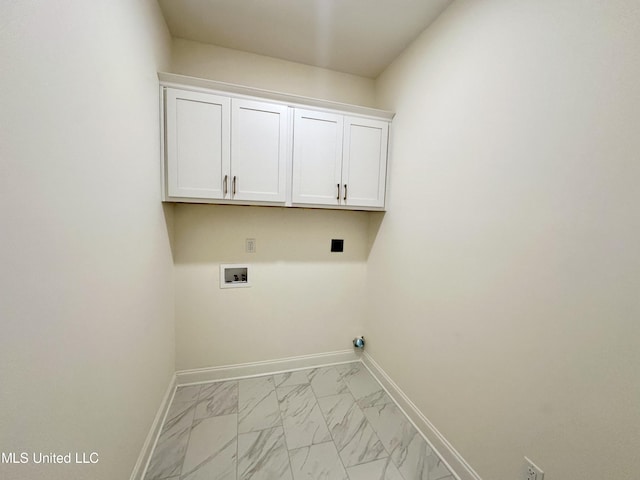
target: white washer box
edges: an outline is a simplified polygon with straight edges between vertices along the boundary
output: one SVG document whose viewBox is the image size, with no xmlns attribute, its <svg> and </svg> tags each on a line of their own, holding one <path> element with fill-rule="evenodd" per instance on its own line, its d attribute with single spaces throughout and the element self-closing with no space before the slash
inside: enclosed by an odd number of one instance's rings
<svg viewBox="0 0 640 480">
<path fill-rule="evenodd" d="M 245 264 L 220 264 L 220 288 L 236 288 L 251 287 L 249 269 L 250 271 L 249 265 Z"/>
</svg>

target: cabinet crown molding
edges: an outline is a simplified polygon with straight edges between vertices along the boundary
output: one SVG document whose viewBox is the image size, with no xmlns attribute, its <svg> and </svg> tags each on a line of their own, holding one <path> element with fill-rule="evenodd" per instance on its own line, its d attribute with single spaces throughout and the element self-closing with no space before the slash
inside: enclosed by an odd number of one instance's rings
<svg viewBox="0 0 640 480">
<path fill-rule="evenodd" d="M 218 92 L 237 97 L 255 97 L 284 104 L 291 107 L 326 109 L 332 111 L 338 111 L 349 114 L 391 121 L 396 114 L 390 111 L 320 99 L 290 94 L 223 82 L 164 72 L 158 72 L 158 78 L 161 86 L 185 89 L 188 88 L 197 91 Z"/>
</svg>

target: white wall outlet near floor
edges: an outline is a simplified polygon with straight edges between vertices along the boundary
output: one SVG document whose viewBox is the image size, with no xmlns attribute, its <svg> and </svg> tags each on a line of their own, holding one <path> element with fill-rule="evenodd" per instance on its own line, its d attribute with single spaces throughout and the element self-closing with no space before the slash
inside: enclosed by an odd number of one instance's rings
<svg viewBox="0 0 640 480">
<path fill-rule="evenodd" d="M 246 241 L 246 252 L 249 253 L 255 253 L 256 251 L 256 239 L 252 238 L 247 238 Z"/>
<path fill-rule="evenodd" d="M 544 471 L 535 464 L 528 458 L 524 456 L 525 462 L 524 475 L 523 480 L 543 480 L 544 476 Z"/>
</svg>

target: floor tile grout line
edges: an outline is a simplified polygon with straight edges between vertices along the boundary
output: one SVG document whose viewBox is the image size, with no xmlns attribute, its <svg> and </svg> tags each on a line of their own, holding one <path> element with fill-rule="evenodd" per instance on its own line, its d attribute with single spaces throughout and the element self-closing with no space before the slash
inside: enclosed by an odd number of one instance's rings
<svg viewBox="0 0 640 480">
<path fill-rule="evenodd" d="M 152 447 L 144 469 L 142 473 L 142 480 L 147 480 L 147 474 L 151 465 L 151 463 L 155 455 L 157 446 L 164 429 L 167 418 L 178 388 L 178 387 L 174 385 L 172 394 L 171 394 L 169 403 L 164 414 L 163 419 L 161 423 Z"/>
<path fill-rule="evenodd" d="M 362 409 L 358 404 L 352 392 L 349 390 L 347 393 L 350 395 L 354 402 L 352 406 L 358 409 L 361 413 L 366 423 L 371 429 L 383 448 L 386 456 L 374 459 L 364 462 L 355 464 L 348 467 L 345 465 L 343 460 L 343 465 L 350 479 L 350 477 L 347 469 L 364 465 L 378 461 L 382 460 L 386 460 L 390 462 L 397 468 L 391 457 L 391 454 L 381 440 L 378 433 L 373 426 L 366 417 Z M 340 450 L 338 450 L 336 441 L 331 430 L 330 429 L 330 433 L 340 455 Z M 403 480 L 404 480 L 404 476 L 398 469 L 398 472 Z M 334 396 L 341 395 L 345 395 L 343 394 L 337 394 Z M 339 455 L 341 460 L 342 462 L 342 457 Z M 327 396 L 321 398 L 327 398 Z M 324 417 L 324 411 L 323 414 Z"/>
<path fill-rule="evenodd" d="M 292 466 L 289 447 L 288 446 L 287 437 L 285 433 L 283 417 L 282 416 L 282 411 L 280 407 L 280 401 L 277 394 L 277 388 L 275 384 L 275 374 L 274 377 L 274 390 L 276 393 L 276 399 L 278 406 L 278 411 L 281 425 L 282 429 L 282 435 L 289 465 L 289 468 L 291 475 L 292 480 L 294 480 L 293 468 Z"/>
<path fill-rule="evenodd" d="M 349 480 L 349 476 L 336 444 L 333 435 L 326 422 L 326 420 L 318 401 L 318 396 L 313 388 L 311 380 L 307 376 L 308 383 L 302 384 L 301 385 L 308 386 L 314 398 L 315 402 L 315 406 L 317 406 L 320 411 L 321 417 L 330 436 L 331 440 L 326 442 L 322 442 L 314 444 L 312 440 L 311 445 L 299 447 L 293 450 L 297 450 L 300 448 L 309 448 L 309 453 L 312 447 L 316 445 L 321 445 L 327 443 L 331 443 L 334 447 L 337 454 L 339 460 L 343 468 L 348 480 Z M 288 449 L 288 442 L 287 444 L 287 450 L 289 457 L 290 465 L 293 473 L 293 468 L 291 464 L 291 459 L 290 454 L 291 450 Z M 316 370 L 314 368 L 307 370 Z M 296 385 L 294 387 L 301 386 L 300 385 Z M 286 441 L 286 434 L 285 436 L 285 443 Z M 320 368 L 325 368 L 323 367 L 317 367 Z M 339 380 L 342 382 L 342 379 Z"/>
<path fill-rule="evenodd" d="M 418 434 L 427 444 L 434 454 L 437 459 L 442 462 L 453 478 L 455 480 L 460 480 L 460 478 L 450 466 L 448 462 L 444 460 L 443 456 L 439 452 L 432 443 L 407 413 L 397 400 L 393 397 L 389 391 L 373 372 L 371 368 L 361 359 L 359 362 L 362 366 L 387 395 L 391 402 L 386 404 L 375 405 L 373 406 L 388 405 L 394 405 L 409 422 L 418 433 Z M 398 470 L 404 478 L 404 477 L 398 467 Z"/>
<path fill-rule="evenodd" d="M 248 412 L 248 416 L 259 406 L 268 400 L 272 393 L 275 395 L 276 404 L 277 406 L 277 396 L 275 392 L 275 385 L 272 391 L 268 391 L 266 394 L 260 395 L 259 394 L 253 397 L 254 399 L 258 400 Z M 278 425 L 272 425 L 256 430 L 263 430 L 270 427 L 276 426 Z M 241 432 L 244 433 L 248 433 L 252 431 L 257 431 L 250 428 L 247 432 Z M 240 416 L 240 405 L 238 408 L 238 414 L 240 418 Z M 238 432 L 240 425 L 240 419 L 239 417 Z M 267 376 L 267 381 L 269 378 Z"/>
<path fill-rule="evenodd" d="M 195 418 L 196 410 L 200 402 L 200 396 L 204 388 L 204 384 L 199 384 L 200 388 L 195 401 L 188 402 L 191 406 L 188 408 L 193 408 L 193 416 L 189 430 L 188 438 L 186 444 L 185 453 L 180 466 L 178 477 L 168 477 L 164 480 L 169 480 L 182 477 L 184 465 L 194 425 L 197 420 L 199 423 L 208 419 L 230 415 L 234 415 L 234 413 L 208 416 L 200 418 Z M 238 431 L 236 427 L 236 480 L 238 475 L 237 471 L 238 467 L 238 446 L 237 442 L 238 438 Z M 236 418 L 236 426 L 237 424 L 239 415 L 235 412 Z M 238 396 L 238 403 L 239 401 L 239 394 Z M 170 408 L 173 406 L 171 403 Z"/>
<path fill-rule="evenodd" d="M 368 419 L 364 413 L 364 407 L 359 404 L 357 399 L 348 382 L 342 378 L 349 392 L 353 396 L 355 405 L 359 408 L 365 418 L 366 422 L 371 428 L 387 453 L 390 458 L 391 454 L 386 447 L 382 441 L 378 432 L 371 423 Z M 366 373 L 373 377 L 369 372 Z M 375 378 L 372 379 L 378 383 Z"/>
<path fill-rule="evenodd" d="M 348 390 L 352 395 L 353 396 L 356 403 L 358 403 L 358 400 L 355 394 L 350 386 L 348 381 L 346 381 L 344 376 L 342 376 L 342 379 Z M 358 406 L 360 407 L 359 403 Z M 361 363 L 360 361 L 359 363 Z"/>
<path fill-rule="evenodd" d="M 162 423 L 158 437 L 149 458 L 149 463 L 145 470 L 145 474 L 144 478 L 146 479 L 147 473 L 152 460 L 155 455 L 158 444 L 161 436 L 163 432 L 166 425 L 166 422 L 172 407 L 173 407 L 173 401 L 179 387 L 176 386 L 164 419 Z M 194 419 L 192 417 L 190 424 L 184 430 L 189 430 L 189 434 L 187 435 L 187 439 L 185 449 L 185 457 L 182 457 L 182 460 L 178 469 L 178 477 L 182 476 L 182 469 L 189 445 L 189 440 L 191 437 L 191 430 L 193 427 L 193 423 Z M 194 407 L 193 415 L 195 416 L 195 403 L 191 404 L 193 402 L 177 402 L 181 405 L 184 403 L 191 405 L 187 408 Z M 159 480 L 170 479 L 175 477 L 175 475 L 168 477 L 164 477 L 164 479 L 157 479 Z"/>
<path fill-rule="evenodd" d="M 401 473 L 399 468 L 395 463 L 392 457 L 392 453 L 380 439 L 380 434 L 371 423 L 364 413 L 364 408 L 358 404 L 358 401 L 349 384 L 343 377 L 343 380 L 352 396 L 354 397 L 355 403 L 356 406 L 361 409 L 363 415 L 364 415 L 367 422 L 370 426 L 372 430 L 376 435 L 376 436 L 382 445 L 385 451 L 388 455 L 389 460 L 396 468 L 403 480 L 406 477 Z M 381 387 L 382 391 L 386 393 L 386 391 L 380 383 L 366 367 L 363 362 L 359 362 L 363 368 L 365 366 L 365 372 Z M 404 416 L 404 411 L 403 414 Z M 371 462 L 366 462 L 369 463 Z M 361 464 L 362 465 L 365 463 Z"/>
<path fill-rule="evenodd" d="M 401 472 L 399 467 L 395 462 L 393 458 L 393 451 L 395 451 L 395 449 L 390 451 L 381 440 L 380 440 L 383 447 L 388 454 L 388 458 L 391 463 L 395 466 L 402 479 L 406 479 L 403 473 Z M 380 435 L 378 432 L 365 415 L 365 417 L 367 421 L 378 438 L 380 439 Z M 379 405 L 375 405 L 371 406 L 366 408 L 372 408 L 377 406 Z M 386 405 L 388 404 L 384 404 L 382 405 Z M 363 413 L 364 415 L 364 410 Z"/>
<path fill-rule="evenodd" d="M 239 434 L 240 411 L 240 385 L 239 381 L 236 381 L 237 388 L 236 409 L 236 467 L 236 471 L 235 480 L 238 480 L 239 474 L 239 460 L 240 462 L 239 453 L 239 438 L 240 432 Z"/>
<path fill-rule="evenodd" d="M 322 418 L 332 440 L 333 445 L 335 449 L 339 460 L 342 466 L 346 476 L 348 480 L 349 480 L 349 475 L 346 467 L 338 449 L 335 439 L 331 430 L 326 420 L 324 413 L 320 407 L 318 400 L 319 397 L 315 394 L 313 387 L 311 385 L 311 391 L 315 399 Z M 343 382 L 341 378 L 338 381 Z M 339 372 L 338 373 L 339 376 Z"/>
<path fill-rule="evenodd" d="M 245 435 L 253 433 L 257 433 L 261 432 L 275 428 L 283 427 L 283 425 L 281 424 L 277 424 L 275 425 L 274 425 L 262 428 L 258 428 L 253 430 L 251 430 L 244 432 L 238 432 L 238 435 Z M 215 418 L 213 417 L 207 417 L 210 418 Z"/>
<path fill-rule="evenodd" d="M 362 409 L 358 404 L 353 395 L 349 392 L 354 401 L 350 408 L 355 408 L 360 411 L 365 423 L 365 427 L 368 426 L 371 430 L 382 447 L 386 456 L 363 462 L 352 465 L 349 468 L 369 463 L 386 458 L 391 459 L 391 456 L 381 439 L 378 433 L 373 426 L 366 417 Z"/>
<path fill-rule="evenodd" d="M 184 467 L 184 463 L 188 449 L 191 438 L 191 434 L 193 429 L 193 424 L 195 421 L 195 413 L 197 402 L 197 397 L 196 400 L 192 405 L 193 409 L 193 417 L 190 424 L 189 431 L 185 448 L 185 452 L 180 463 L 178 478 L 182 476 L 182 471 Z M 200 385 L 200 389 L 198 392 L 198 398 L 202 389 Z"/>
<path fill-rule="evenodd" d="M 293 470 L 291 464 L 290 458 L 288 454 L 288 447 L 286 441 L 286 437 L 284 431 L 284 426 L 278 399 L 276 391 L 275 380 L 275 375 L 262 375 L 265 377 L 272 377 L 273 391 L 268 394 L 274 393 L 276 397 L 276 401 L 278 414 L 278 418 L 280 419 L 280 424 L 248 431 L 247 432 L 240 433 L 238 429 L 237 439 L 239 439 L 239 436 L 254 433 L 259 433 L 268 430 L 276 428 L 282 428 L 282 436 L 285 443 L 284 445 L 287 452 L 287 456 L 289 464 L 289 469 L 291 473 L 293 480 Z M 239 472 L 239 442 L 238 440 L 237 451 L 237 455 L 238 459 L 236 472 L 236 480 L 238 480 Z M 239 410 L 239 391 L 238 393 L 238 412 Z M 238 427 L 239 429 L 239 414 L 238 416 Z"/>
</svg>

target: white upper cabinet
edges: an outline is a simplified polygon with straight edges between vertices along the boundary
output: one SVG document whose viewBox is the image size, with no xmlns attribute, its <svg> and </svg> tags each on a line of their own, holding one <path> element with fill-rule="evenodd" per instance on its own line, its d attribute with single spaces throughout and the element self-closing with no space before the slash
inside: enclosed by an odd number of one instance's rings
<svg viewBox="0 0 640 480">
<path fill-rule="evenodd" d="M 292 196 L 293 203 L 325 205 L 339 205 L 340 201 L 343 125 L 343 116 L 336 114 L 296 109 L 294 119 L 293 175 Z"/>
<path fill-rule="evenodd" d="M 345 117 L 344 126 L 343 158 L 342 169 L 342 200 L 344 205 L 351 206 L 374 207 L 384 207 L 385 197 L 388 133 L 389 122 L 353 117 Z"/>
<path fill-rule="evenodd" d="M 375 210 L 384 210 L 387 164 L 387 145 L 391 112 L 350 105 L 345 105 L 210 81 L 160 73 L 163 123 L 162 161 L 163 195 L 164 201 Z"/>
<path fill-rule="evenodd" d="M 230 184 L 231 188 L 231 199 L 238 200 L 277 202 L 286 202 L 287 137 L 287 106 L 239 99 L 232 99 L 231 158 Z"/>
<path fill-rule="evenodd" d="M 217 200 L 233 203 L 244 201 L 284 203 L 286 199 L 288 116 L 288 106 L 227 97 L 206 93 L 167 88 L 165 115 L 166 119 L 167 199 Z"/>
<path fill-rule="evenodd" d="M 229 169 L 230 153 L 230 99 L 227 97 L 168 88 L 166 94 L 166 108 L 165 113 L 166 129 L 167 197 L 206 199 L 224 199 L 224 176 Z"/>
<path fill-rule="evenodd" d="M 293 204 L 300 204 L 371 208 L 384 208 L 385 194 L 388 132 L 388 122 L 383 121 L 301 109 L 296 109 L 294 121 L 293 177 L 292 198 Z"/>
</svg>

